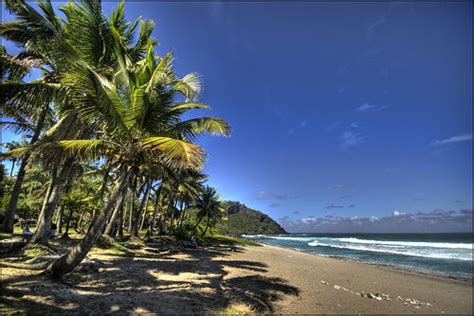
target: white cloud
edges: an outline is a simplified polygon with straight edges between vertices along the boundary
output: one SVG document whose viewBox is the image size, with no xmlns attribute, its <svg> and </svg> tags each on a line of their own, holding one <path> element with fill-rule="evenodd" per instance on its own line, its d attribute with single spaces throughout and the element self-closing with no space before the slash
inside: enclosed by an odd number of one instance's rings
<svg viewBox="0 0 474 316">
<path fill-rule="evenodd" d="M 382 106 L 365 103 L 356 108 L 356 111 L 360 111 L 364 112 L 369 111 L 380 111 L 385 109 L 389 107 L 385 105 Z"/>
<path fill-rule="evenodd" d="M 407 214 L 399 211 L 397 211 L 396 210 L 392 212 L 392 216 L 394 217 L 403 216 Z"/>
<path fill-rule="evenodd" d="M 444 145 L 446 144 L 472 140 L 472 134 L 462 134 L 464 135 L 459 135 L 451 137 L 446 139 L 440 140 L 436 140 L 432 142 L 432 145 L 437 146 Z"/>
</svg>

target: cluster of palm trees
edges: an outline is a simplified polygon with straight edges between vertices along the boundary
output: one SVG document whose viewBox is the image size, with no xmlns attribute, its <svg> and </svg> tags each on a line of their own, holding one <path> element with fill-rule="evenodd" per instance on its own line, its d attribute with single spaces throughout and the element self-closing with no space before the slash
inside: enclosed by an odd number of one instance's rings
<svg viewBox="0 0 474 316">
<path fill-rule="evenodd" d="M 52 276 L 59 277 L 73 270 L 102 234 L 123 234 L 124 229 L 128 230 L 132 238 L 137 238 L 141 228 L 148 228 L 148 237 L 157 229 L 170 233 L 189 225 L 196 229 L 206 222 L 203 234 L 224 213 L 215 190 L 204 185 L 206 178 L 201 172 L 206 152 L 194 142 L 201 134 L 228 135 L 231 127 L 223 120 L 215 117 L 183 118 L 183 114 L 194 109 L 209 109 L 208 105 L 198 102 L 201 90 L 199 74 L 193 73 L 179 78 L 173 68 L 173 52 L 158 57 L 154 51 L 157 43 L 152 37 L 153 21 L 139 19 L 129 23 L 125 18 L 123 1 L 112 12 L 109 18 L 103 15 L 100 0 L 83 0 L 78 3 L 69 2 L 58 9 L 63 13 L 59 16 L 49 1 L 40 1 L 35 7 L 22 0 L 5 0 L 6 8 L 15 15 L 16 19 L 1 24 L 0 31 L 3 38 L 21 47 L 21 52 L 12 57 L 2 46 L 1 57 L 1 101 L 4 120 L 2 126 L 29 135 L 26 141 L 10 147 L 2 157 L 16 162 L 18 168 L 4 216 L 2 231 L 12 232 L 16 209 L 28 178 L 48 180 L 34 190 L 42 190 L 36 231 L 29 244 L 48 243 L 52 221 L 69 226 L 72 216 L 79 216 L 79 221 L 87 222 L 84 217 L 91 218 L 87 225 L 82 225 L 85 234 L 80 243 L 50 265 L 47 270 Z M 33 80 L 24 80 L 33 71 L 39 76 Z M 36 170 L 36 178 L 30 170 Z"/>
</svg>

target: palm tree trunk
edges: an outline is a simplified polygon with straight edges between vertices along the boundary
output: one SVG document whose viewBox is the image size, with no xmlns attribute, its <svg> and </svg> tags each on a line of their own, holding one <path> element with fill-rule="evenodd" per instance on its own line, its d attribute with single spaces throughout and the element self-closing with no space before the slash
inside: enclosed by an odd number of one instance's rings
<svg viewBox="0 0 474 316">
<path fill-rule="evenodd" d="M 84 231 L 83 227 L 83 223 L 84 215 L 85 215 L 87 211 L 85 210 L 83 210 L 80 214 L 78 221 L 76 222 L 75 229 L 76 233 L 80 234 Z"/>
<path fill-rule="evenodd" d="M 147 237 L 152 237 L 154 231 L 153 231 L 155 223 L 156 218 L 156 214 L 158 210 L 159 206 L 160 199 L 162 187 L 164 187 L 163 186 L 162 182 L 156 192 L 154 208 L 152 216 L 150 222 L 148 226 L 148 230 L 146 234 Z"/>
<path fill-rule="evenodd" d="M 99 202 L 99 200 L 103 200 L 105 191 L 107 186 L 109 175 L 111 167 L 110 161 L 107 161 L 106 163 L 106 167 L 104 172 L 102 180 L 102 184 L 98 195 L 97 196 L 96 201 Z M 96 210 L 96 208 L 95 207 L 92 211 L 92 218 L 95 218 Z M 91 220 L 91 224 L 92 226 L 92 222 Z"/>
<path fill-rule="evenodd" d="M 67 220 L 64 234 L 60 237 L 63 238 L 68 238 L 68 232 L 70 227 L 70 223 L 72 218 L 73 212 L 73 208 L 70 208 L 69 211 L 68 219 Z"/>
<path fill-rule="evenodd" d="M 60 208 L 57 220 L 58 234 L 62 233 L 62 229 L 63 225 L 62 226 L 63 221 L 64 207 L 64 203 L 62 203 Z"/>
<path fill-rule="evenodd" d="M 139 210 L 136 213 L 133 224 L 131 233 L 131 237 L 139 237 L 139 223 L 138 223 L 145 209 L 145 205 L 148 203 L 148 199 L 151 189 L 151 185 L 148 181 L 144 184 L 147 186 L 141 202 Z"/>
<path fill-rule="evenodd" d="M 133 222 L 134 214 L 134 207 L 136 191 L 137 182 L 137 178 L 135 177 L 132 187 L 131 194 L 130 207 L 129 212 L 129 216 L 128 231 L 131 235 Z"/>
<path fill-rule="evenodd" d="M 38 223 L 35 234 L 29 243 L 30 245 L 35 244 L 45 244 L 49 241 L 52 216 L 56 208 L 60 196 L 63 192 L 67 182 L 70 181 L 71 172 L 74 166 L 74 159 L 70 157 L 65 159 L 66 160 L 59 175 L 56 179 L 53 178 L 51 182 L 52 187 L 49 195 L 45 201 L 42 208 L 39 218 Z"/>
<path fill-rule="evenodd" d="M 54 278 L 62 278 L 62 276 L 74 270 L 74 269 L 82 260 L 100 236 L 106 223 L 111 211 L 112 211 L 119 197 L 127 187 L 127 183 L 128 171 L 122 171 L 120 177 L 115 184 L 111 194 L 106 203 L 102 212 L 94 218 L 93 223 L 85 236 L 78 245 L 71 249 L 65 254 L 50 264 L 44 272 Z"/>
<path fill-rule="evenodd" d="M 16 162 L 16 159 L 13 159 L 12 162 L 12 166 L 10 172 L 10 179 L 13 175 L 13 173 Z"/>
<path fill-rule="evenodd" d="M 150 198 L 149 197 L 151 190 L 150 191 L 147 196 L 147 200 L 145 205 L 144 212 L 142 212 L 141 223 L 139 229 L 139 231 L 143 230 L 145 221 L 147 216 L 147 212 Z M 151 189 L 152 182 L 150 182 L 150 187 Z"/>
<path fill-rule="evenodd" d="M 26 172 L 27 167 L 31 153 L 27 152 L 21 162 L 13 188 L 8 206 L 6 210 L 3 224 L 1 228 L 1 231 L 9 233 L 13 233 L 14 216 Z M 49 105 L 46 105 L 42 111 L 39 118 L 35 129 L 32 137 L 29 144 L 34 144 L 38 139 L 40 135 L 43 128 L 46 117 L 48 111 Z"/>
<path fill-rule="evenodd" d="M 206 225 L 205 229 L 201 235 L 202 238 L 206 233 L 210 225 L 210 217 L 208 216 Z"/>
<path fill-rule="evenodd" d="M 198 219 L 198 220 L 193 228 L 194 232 L 195 231 L 201 222 L 203 218 L 203 216 L 200 216 Z"/>
<path fill-rule="evenodd" d="M 118 198 L 118 200 L 114 210 L 108 224 L 104 234 L 110 236 L 113 228 L 116 221 L 117 216 L 122 208 L 124 199 L 126 192 L 123 192 Z"/>
<path fill-rule="evenodd" d="M 118 223 L 119 223 L 118 230 L 118 235 L 119 237 L 123 237 L 123 223 L 124 207 L 125 202 L 123 200 L 122 204 L 122 207 L 120 209 Z M 125 196 L 124 199 L 125 201 Z"/>
</svg>

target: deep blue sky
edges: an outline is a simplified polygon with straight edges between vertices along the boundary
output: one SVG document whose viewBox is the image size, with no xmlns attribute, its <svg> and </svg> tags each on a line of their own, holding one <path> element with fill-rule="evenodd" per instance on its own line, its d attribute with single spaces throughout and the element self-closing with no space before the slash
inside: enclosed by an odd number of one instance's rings
<svg viewBox="0 0 474 316">
<path fill-rule="evenodd" d="M 233 129 L 231 138 L 204 137 L 200 142 L 210 155 L 205 171 L 210 175 L 210 184 L 216 187 L 224 199 L 238 200 L 279 220 L 288 227 L 309 218 L 393 217 L 406 213 L 431 212 L 436 209 L 449 210 L 472 209 L 472 5 L 468 3 L 237 3 L 177 3 L 131 2 L 126 4 L 127 19 L 133 19 L 141 15 L 156 22 L 155 38 L 160 42 L 158 53 L 163 54 L 172 48 L 176 56 L 176 70 L 182 75 L 195 70 L 203 75 L 205 91 L 202 101 L 211 105 L 213 114 L 228 119 Z M 104 3 L 106 12 L 117 3 Z"/>
</svg>

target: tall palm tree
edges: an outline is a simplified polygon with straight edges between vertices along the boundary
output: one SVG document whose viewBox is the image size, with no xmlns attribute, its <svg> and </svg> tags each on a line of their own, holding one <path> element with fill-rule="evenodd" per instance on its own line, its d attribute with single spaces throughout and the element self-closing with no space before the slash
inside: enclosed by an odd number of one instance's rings
<svg viewBox="0 0 474 316">
<path fill-rule="evenodd" d="M 50 83 L 58 83 L 63 74 L 68 71 L 71 65 L 79 60 L 87 64 L 105 77 L 112 75 L 118 64 L 115 54 L 115 35 L 123 39 L 124 56 L 131 62 L 135 62 L 142 58 L 148 43 L 155 43 L 149 38 L 154 27 L 151 21 L 143 21 L 140 25 L 138 39 L 134 43 L 135 31 L 140 21 L 136 20 L 131 26 L 125 19 L 123 2 L 113 11 L 109 22 L 102 14 L 100 1 L 83 1 L 79 4 L 70 2 L 61 8 L 67 19 L 62 19 L 57 16 L 49 0 L 38 4 L 41 13 L 35 9 L 23 0 L 6 0 L 6 7 L 16 15 L 18 19 L 2 24 L 0 30 L 2 36 L 23 46 L 25 50 L 21 55 L 27 57 L 30 64 L 40 65 L 42 70 L 45 74 L 41 79 L 31 83 L 7 82 L 2 82 L 2 91 L 9 91 L 2 94 L 2 100 L 7 100 L 11 103 L 13 108 L 22 108 L 26 103 L 37 107 L 40 102 L 46 106 L 55 99 L 57 93 L 56 86 Z M 39 242 L 46 243 L 49 236 L 50 220 L 66 182 L 71 175 L 68 171 L 74 159 L 69 158 L 64 160 L 64 164 L 62 168 L 66 173 L 66 177 L 56 177 L 52 172 L 52 177 L 58 180 L 50 183 L 51 187 L 47 194 L 39 220 L 39 226 L 32 243 Z M 13 218 L 19 192 L 21 188 L 24 168 L 20 167 L 16 185 L 13 190 L 6 218 Z M 56 102 L 64 116 L 69 106 L 68 102 Z M 85 124 L 80 117 L 75 117 L 75 122 L 68 121 L 69 125 L 74 124 L 78 127 Z M 6 63 L 16 70 L 15 74 L 24 68 L 18 67 L 18 61 Z M 31 151 L 26 151 L 23 156 L 22 165 L 26 165 Z M 88 128 L 76 133 L 76 138 L 85 132 Z M 12 228 L 10 221 L 5 221 L 5 226 Z M 33 63 L 31 56 L 35 57 L 39 62 Z M 61 89 L 61 94 L 67 96 L 67 91 Z M 61 136 L 71 139 L 71 134 Z M 51 169 L 56 170 L 59 165 Z"/>
<path fill-rule="evenodd" d="M 221 119 L 210 117 L 199 118 L 182 121 L 180 117 L 190 109 L 207 109 L 207 106 L 196 101 L 200 91 L 200 85 L 197 74 L 190 74 L 180 79 L 174 74 L 172 52 L 161 58 L 154 56 L 153 50 L 154 44 L 149 42 L 145 58 L 134 64 L 128 60 L 123 38 L 111 27 L 115 36 L 116 51 L 115 55 L 119 62 L 118 70 L 109 79 L 98 73 L 84 61 L 78 60 L 62 78 L 61 84 L 68 89 L 72 102 L 81 115 L 88 123 L 99 122 L 102 128 L 97 134 L 98 138 L 64 140 L 54 143 L 60 148 L 81 158 L 90 159 L 101 157 L 108 157 L 116 167 L 116 180 L 112 191 L 102 211 L 97 217 L 84 238 L 79 244 L 50 265 L 47 270 L 53 277 L 59 277 L 73 270 L 86 254 L 100 235 L 108 218 L 118 199 L 130 186 L 129 178 L 141 175 L 140 166 L 152 165 L 156 164 L 179 169 L 198 169 L 202 168 L 204 151 L 198 146 L 192 143 L 196 136 L 205 133 L 228 135 L 230 126 Z"/>
</svg>

